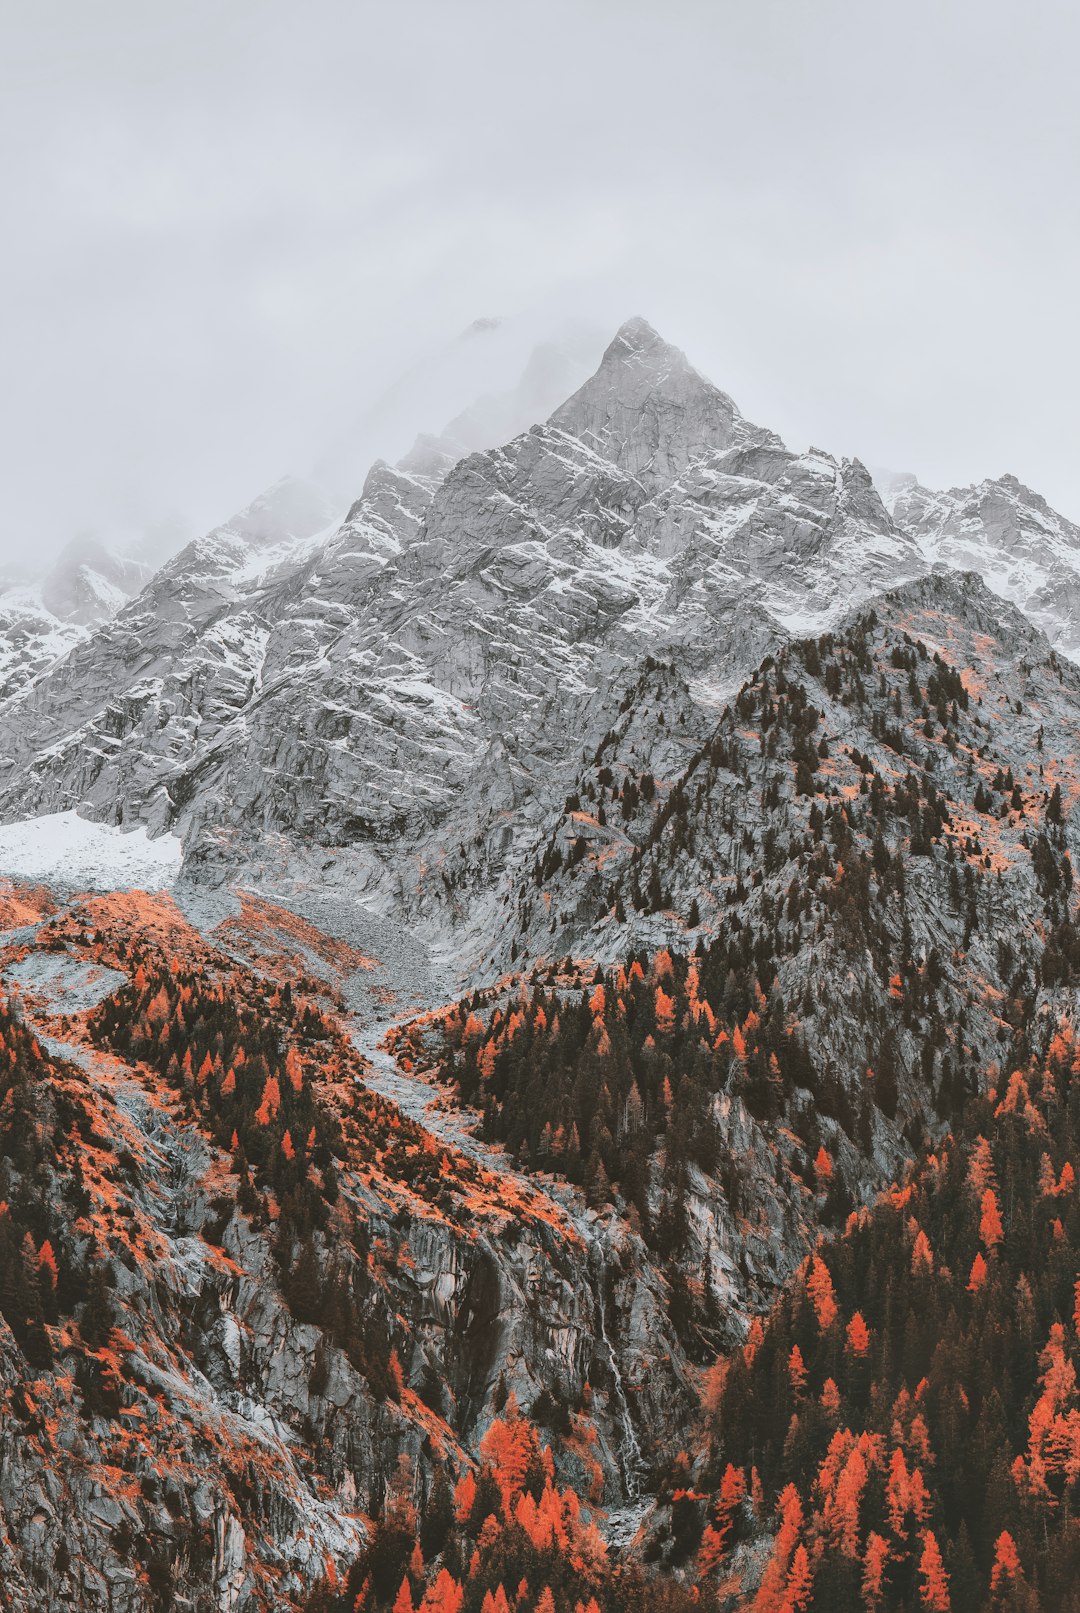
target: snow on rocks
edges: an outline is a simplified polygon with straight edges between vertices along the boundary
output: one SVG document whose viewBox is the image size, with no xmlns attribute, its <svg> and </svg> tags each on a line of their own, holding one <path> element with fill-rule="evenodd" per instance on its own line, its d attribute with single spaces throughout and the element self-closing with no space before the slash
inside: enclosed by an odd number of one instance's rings
<svg viewBox="0 0 1080 1613">
<path fill-rule="evenodd" d="M 90 1010 L 119 988 L 127 978 L 121 971 L 76 958 L 66 953 L 30 952 L 26 957 L 5 971 L 4 978 L 40 1000 L 46 1012 L 74 1014 Z"/>
<path fill-rule="evenodd" d="M 0 825 L 0 873 L 71 889 L 99 890 L 128 889 L 162 890 L 171 888 L 180 871 L 182 852 L 181 841 L 168 834 L 152 840 L 144 826 L 128 831 L 81 817 L 76 811 L 71 810 Z"/>
</svg>

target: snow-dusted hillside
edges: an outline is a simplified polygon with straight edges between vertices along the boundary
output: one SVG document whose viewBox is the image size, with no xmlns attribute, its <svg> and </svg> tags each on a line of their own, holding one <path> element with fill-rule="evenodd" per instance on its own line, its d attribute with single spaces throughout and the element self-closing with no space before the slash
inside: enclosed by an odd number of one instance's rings
<svg viewBox="0 0 1080 1613">
<path fill-rule="evenodd" d="M 1071 658 L 1080 659 L 1080 529 L 1010 474 L 965 488 L 933 492 L 921 487 L 913 477 L 896 477 L 887 491 L 887 502 L 896 522 L 914 537 L 929 562 L 978 572 L 993 591 L 1018 606 Z"/>
<path fill-rule="evenodd" d="M 975 569 L 1069 649 L 1075 645 L 1076 530 L 1011 480 L 938 496 L 905 482 L 883 503 L 865 467 L 814 448 L 799 454 L 757 425 L 641 319 L 619 330 L 594 373 L 546 419 L 496 447 L 467 452 L 502 417 L 541 395 L 560 363 L 549 358 L 508 404 L 489 401 L 391 466 L 377 461 L 342 523 L 315 489 L 289 479 L 167 564 L 139 595 L 0 705 L 0 814 L 15 820 L 61 809 L 183 838 L 189 873 L 208 881 L 243 876 L 272 888 L 340 884 L 379 914 L 405 916 L 446 955 L 473 966 L 551 832 L 582 762 L 613 727 L 650 659 L 668 661 L 683 687 L 676 740 L 669 719 L 642 726 L 635 742 L 639 766 L 662 773 L 709 732 L 742 675 L 789 636 L 828 630 L 858 603 L 942 565 Z"/>
<path fill-rule="evenodd" d="M 736 406 L 640 319 L 621 329 L 594 375 L 549 418 L 501 447 L 455 460 L 455 440 L 422 443 L 395 469 L 376 464 L 343 526 L 324 542 L 287 548 L 318 527 L 319 515 L 277 519 L 280 493 L 176 557 L 130 605 L 0 713 L 6 757 L 0 800 L 10 816 L 79 805 L 110 820 L 182 832 L 196 866 L 286 865 L 296 845 L 318 859 L 340 857 L 379 905 L 458 906 L 456 894 L 431 888 L 440 848 L 495 834 L 487 887 L 526 850 L 584 746 L 599 738 L 646 655 L 671 652 L 689 669 L 706 714 L 752 660 L 791 626 L 825 625 L 851 600 L 925 568 L 920 551 L 894 525 L 861 467 L 817 452 L 799 456 L 742 418 Z"/>
<path fill-rule="evenodd" d="M 70 543 L 36 583 L 19 576 L 0 591 L 0 699 L 7 699 L 21 691 L 141 590 L 150 575 L 150 568 L 138 561 L 114 553 L 93 539 L 78 539 Z"/>
</svg>

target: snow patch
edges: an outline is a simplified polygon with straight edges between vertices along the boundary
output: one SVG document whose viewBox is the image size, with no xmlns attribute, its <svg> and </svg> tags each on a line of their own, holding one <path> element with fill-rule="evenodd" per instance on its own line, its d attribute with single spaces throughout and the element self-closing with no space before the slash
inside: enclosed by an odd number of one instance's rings
<svg viewBox="0 0 1080 1613">
<path fill-rule="evenodd" d="M 81 817 L 73 810 L 0 825 L 0 873 L 85 890 L 143 889 L 157 890 L 170 888 L 181 871 L 182 847 L 179 840 L 168 834 L 152 840 L 143 826 L 128 831 Z"/>
<path fill-rule="evenodd" d="M 42 1001 L 46 1012 L 70 1014 L 84 1012 L 94 1008 L 126 983 L 128 977 L 122 971 L 79 959 L 67 953 L 33 952 L 6 971 L 3 978 Z"/>
</svg>

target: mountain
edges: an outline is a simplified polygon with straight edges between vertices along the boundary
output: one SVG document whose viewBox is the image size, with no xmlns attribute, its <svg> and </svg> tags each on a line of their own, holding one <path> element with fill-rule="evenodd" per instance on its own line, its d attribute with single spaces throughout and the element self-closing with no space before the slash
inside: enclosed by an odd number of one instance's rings
<svg viewBox="0 0 1080 1613">
<path fill-rule="evenodd" d="M 92 1608 L 119 1594 L 140 1608 L 204 1594 L 223 1606 L 294 1605 L 324 1573 L 371 1575 L 377 1608 L 402 1579 L 463 1581 L 477 1551 L 476 1596 L 537 1573 L 614 1607 L 649 1606 L 650 1582 L 612 1578 L 613 1555 L 644 1521 L 670 1574 L 703 1546 L 707 1489 L 678 1510 L 680 1451 L 694 1425 L 693 1377 L 703 1363 L 736 1353 L 815 1248 L 957 1124 L 992 1063 L 1007 1067 L 1072 1003 L 1080 951 L 1071 898 L 1080 674 L 976 578 L 931 575 L 880 597 L 834 631 L 767 656 L 674 779 L 647 782 L 615 758 L 633 723 L 608 746 L 569 812 L 565 859 L 540 870 L 522 906 L 587 918 L 595 878 L 616 882 L 615 910 L 599 926 L 612 963 L 538 966 L 434 1014 L 401 1007 L 389 1052 L 376 1049 L 380 1000 L 405 970 L 359 951 L 330 912 L 319 927 L 248 895 L 216 916 L 189 891 L 194 926 L 168 897 L 8 895 L 2 971 L 20 1006 L 0 1027 L 13 1056 L 0 1109 L 1 1237 L 7 1248 L 0 1358 L 15 1414 L 0 1439 L 8 1595 L 18 1610 L 35 1606 L 27 1564 L 47 1552 L 49 1596 Z M 537 1462 L 534 1494 L 575 1545 L 560 1568 L 524 1501 L 528 1462 Z M 654 664 L 636 716 L 654 726 L 683 699 Z M 508 1497 L 519 1534 L 492 1526 L 471 1485 Z M 735 1537 L 772 1549 L 764 1500 Z M 590 834 L 604 814 L 627 825 L 611 856 Z M 707 1481 L 716 1457 L 706 1442 L 682 1491 Z M 397 1458 L 417 1465 L 419 1485 L 402 1489 Z"/>
<path fill-rule="evenodd" d="M 570 319 L 544 329 L 531 319 L 484 317 L 474 321 L 450 341 L 418 355 L 378 396 L 353 415 L 347 410 L 339 438 L 318 461 L 310 478 L 345 503 L 353 495 L 376 458 L 398 459 L 420 435 L 439 430 L 456 456 L 497 446 L 546 417 L 593 371 L 607 334 L 583 321 Z"/>
<path fill-rule="evenodd" d="M 854 600 L 926 568 L 918 547 L 895 527 L 860 464 L 786 451 L 639 319 L 620 330 L 594 375 L 548 419 L 499 448 L 457 459 L 439 442 L 423 442 L 394 469 L 377 463 L 339 532 L 271 573 L 243 561 L 227 529 L 192 547 L 157 575 L 145 594 L 0 714 L 7 766 L 0 784 L 0 809 L 9 817 L 70 806 L 183 835 L 190 868 L 205 878 L 245 875 L 287 888 L 328 861 L 380 911 L 407 911 L 468 957 L 571 778 L 582 752 L 598 743 L 649 653 L 669 649 L 690 681 L 697 724 L 707 725 L 743 670 L 789 630 L 829 624 Z M 467 911 L 440 870 L 481 842 L 483 867 Z"/>
<path fill-rule="evenodd" d="M 580 776 L 559 824 L 507 917 L 509 954 L 602 959 L 602 972 L 582 975 L 582 1004 L 599 988 L 593 1008 L 574 1020 L 544 966 L 532 973 L 531 1008 L 497 989 L 495 1019 L 470 997 L 447 1022 L 448 1048 L 422 1027 L 409 1056 L 436 1060 L 484 1115 L 485 1131 L 539 1169 L 556 1169 L 592 1192 L 595 1181 L 628 1183 L 627 1104 L 651 1142 L 678 1124 L 691 1212 L 681 1212 L 689 1270 L 707 1264 L 727 1307 L 752 1308 L 755 1283 L 779 1281 L 775 1264 L 806 1252 L 782 1193 L 755 1173 L 770 1149 L 804 1172 L 825 1143 L 834 1213 L 845 1214 L 873 1184 L 901 1169 L 908 1147 L 952 1117 L 1029 1016 L 1068 1001 L 1078 942 L 1069 892 L 1080 841 L 1068 807 L 1080 789 L 1074 738 L 1080 676 L 1030 624 L 970 575 L 925 578 L 882 596 L 836 633 L 793 643 L 763 662 L 699 748 L 666 778 L 633 766 L 633 724 L 612 733 Z M 665 725 L 687 696 L 657 669 L 638 692 L 637 717 Z M 644 1164 L 633 1198 L 648 1240 L 664 1222 Z M 462 1047 L 459 1026 L 479 1013 L 483 1027 Z M 508 1043 L 505 1025 L 515 1012 L 525 1020 Z"/>
<path fill-rule="evenodd" d="M 416 1613 L 830 1613 L 1072 1608 L 1078 1492 L 1076 1128 L 1080 671 L 1071 658 L 1076 530 L 1011 477 L 944 494 L 870 475 L 858 461 L 787 449 L 641 319 L 627 321 L 583 379 L 556 348 L 392 464 L 376 460 L 344 515 L 317 485 L 286 478 L 144 581 L 83 549 L 52 580 L 39 643 L 24 650 L 0 704 L 0 814 L 22 877 L 0 882 L 0 1579 L 11 1608 Z"/>
<path fill-rule="evenodd" d="M 41 591 L 43 603 L 58 619 L 84 626 L 98 623 L 110 617 L 149 581 L 150 569 L 145 564 L 112 553 L 95 539 L 74 540 L 66 547 L 43 581 Z"/>
<path fill-rule="evenodd" d="M 909 477 L 895 478 L 886 500 L 897 523 L 916 539 L 929 562 L 978 571 L 993 590 L 1020 607 L 1067 654 L 1075 659 L 1080 652 L 1080 528 L 1050 508 L 1044 499 L 1009 474 L 968 488 L 931 493 Z"/>
<path fill-rule="evenodd" d="M 116 554 L 94 539 L 73 539 L 37 584 L 15 578 L 0 594 L 0 696 L 5 699 L 27 687 L 44 669 L 61 658 L 95 626 L 107 620 L 143 587 L 152 573 L 148 565 Z"/>
<path fill-rule="evenodd" d="M 565 335 L 542 341 L 532 350 L 514 386 L 481 394 L 450 419 L 440 436 L 455 449 L 457 457 L 494 447 L 528 429 L 535 421 L 544 419 L 587 377 L 603 344 L 592 334 L 581 333 L 576 338 Z"/>
<path fill-rule="evenodd" d="M 565 837 L 538 868 L 519 917 L 551 916 L 553 953 L 607 950 L 610 965 L 544 965 L 405 1027 L 392 1042 L 402 1068 L 420 1068 L 482 1112 L 482 1137 L 506 1144 L 521 1168 L 578 1182 L 589 1202 L 624 1206 L 666 1282 L 670 1315 L 686 1353 L 720 1349 L 704 1381 L 703 1413 L 672 1465 L 647 1479 L 654 1496 L 636 1552 L 707 1606 L 737 1609 L 1071 1607 L 1076 1400 L 1075 993 L 1080 944 L 1074 893 L 1079 675 L 1022 616 L 970 574 L 933 574 L 881 596 L 834 632 L 792 643 L 764 660 L 676 779 L 645 779 L 619 760 L 616 734 L 566 807 Z M 510 1533 L 485 1532 L 474 1512 L 460 1517 L 454 1557 L 491 1593 L 548 1563 Z M 437 1557 L 408 1565 L 389 1513 L 331 1608 L 345 1608 L 384 1550 L 396 1553 L 386 1582 L 437 1585 Z M 646 720 L 658 725 L 680 698 L 657 666 Z M 645 1400 L 654 1363 L 647 1356 L 623 1375 L 630 1408 Z M 720 1336 L 737 1313 L 750 1318 L 742 1346 Z M 615 899 L 588 930 L 596 884 Z"/>
<path fill-rule="evenodd" d="M 158 831 L 170 821 L 160 804 L 159 772 L 168 771 L 168 761 L 148 747 L 138 756 L 120 753 L 121 736 L 142 718 L 152 722 L 161 748 L 191 742 L 242 706 L 258 668 L 263 624 L 242 606 L 251 574 L 265 575 L 334 519 L 321 494 L 307 484 L 286 478 L 218 529 L 185 547 L 120 611 L 100 624 L 2 707 L 10 714 L 8 772 L 24 757 L 36 773 L 42 750 L 53 751 L 56 769 L 70 774 L 62 799 L 52 799 L 54 809 L 101 802 L 107 821 L 123 823 L 132 815 L 114 768 L 132 772 L 143 786 L 147 821 Z M 58 778 L 41 776 L 44 804 Z"/>
<path fill-rule="evenodd" d="M 1 1382 L 8 1410 L 0 1435 L 5 1605 L 18 1612 L 50 1607 L 296 1606 L 327 1565 L 357 1553 L 402 1459 L 430 1486 L 455 1478 L 510 1391 L 532 1407 L 588 1400 L 589 1412 L 560 1438 L 559 1477 L 595 1501 L 618 1499 L 649 1422 L 663 1445 L 673 1405 L 694 1403 L 658 1279 L 633 1232 L 612 1214 L 587 1211 L 567 1193 L 529 1181 L 462 1133 L 426 1130 L 368 1088 L 337 985 L 373 964 L 286 912 L 249 902 L 204 939 L 167 897 L 93 897 L 57 908 L 40 894 L 7 904 L 2 964 L 9 1000 L 0 1014 L 6 1057 L 0 1122 Z M 650 1412 L 639 1403 L 636 1436 L 626 1418 L 615 1351 L 660 1350 Z M 604 1323 L 605 1289 L 624 1313 L 617 1334 Z"/>
</svg>

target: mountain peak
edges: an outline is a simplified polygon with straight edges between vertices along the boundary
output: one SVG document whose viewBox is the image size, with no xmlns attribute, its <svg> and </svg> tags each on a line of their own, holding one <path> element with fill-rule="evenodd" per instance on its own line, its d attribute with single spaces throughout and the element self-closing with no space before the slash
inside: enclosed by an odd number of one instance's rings
<svg viewBox="0 0 1080 1613">
<path fill-rule="evenodd" d="M 675 353 L 686 362 L 681 352 L 671 347 L 643 317 L 635 316 L 625 321 L 619 328 L 604 354 L 603 361 L 616 360 L 648 353 L 660 349 Z"/>
<path fill-rule="evenodd" d="M 694 459 L 732 444 L 738 412 L 732 399 L 695 371 L 681 350 L 666 342 L 644 318 L 636 317 L 624 322 L 607 348 L 596 372 L 550 417 L 550 425 L 582 440 L 587 446 L 653 490 L 674 480 Z"/>
<path fill-rule="evenodd" d="M 138 561 L 115 553 L 94 536 L 75 537 L 64 547 L 42 582 L 41 597 L 45 607 L 61 620 L 84 626 L 106 620 L 143 587 L 151 575 L 151 569 Z"/>
<path fill-rule="evenodd" d="M 997 477 L 989 478 L 982 484 L 985 488 L 995 491 L 1016 502 L 1031 506 L 1057 520 L 1062 519 L 1058 513 L 1053 511 L 1043 496 L 1012 473 L 1004 473 Z"/>
</svg>

